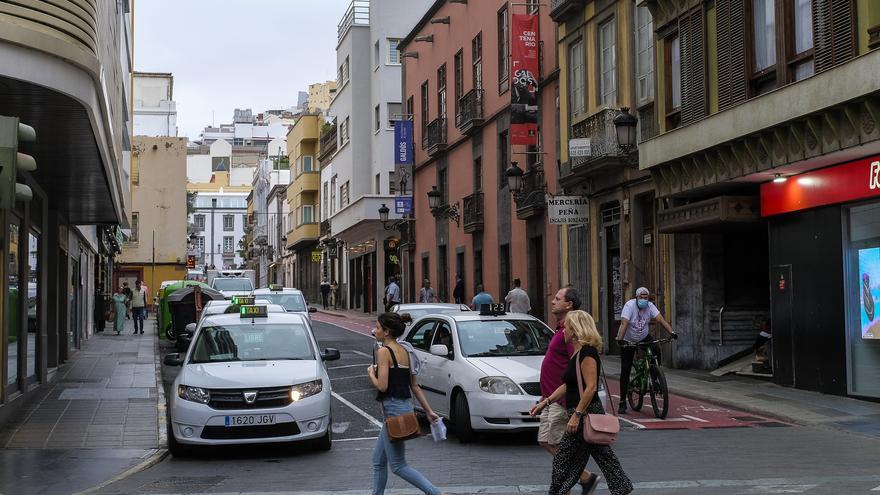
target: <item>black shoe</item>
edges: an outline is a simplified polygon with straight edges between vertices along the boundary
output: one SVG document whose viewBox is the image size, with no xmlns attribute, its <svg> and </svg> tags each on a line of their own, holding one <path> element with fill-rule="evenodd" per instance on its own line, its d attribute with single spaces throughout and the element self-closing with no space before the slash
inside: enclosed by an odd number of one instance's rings
<svg viewBox="0 0 880 495">
<path fill-rule="evenodd" d="M 627 409 L 626 405 L 622 402 L 621 402 L 618 409 L 618 414 L 625 414 L 627 413 Z"/>
<path fill-rule="evenodd" d="M 586 482 L 580 483 L 582 487 L 582 495 L 589 495 L 594 492 L 598 485 L 598 477 L 595 473 L 591 473 Z"/>
<path fill-rule="evenodd" d="M 141 329 L 140 334 L 144 334 L 144 331 L 142 330 Z"/>
</svg>

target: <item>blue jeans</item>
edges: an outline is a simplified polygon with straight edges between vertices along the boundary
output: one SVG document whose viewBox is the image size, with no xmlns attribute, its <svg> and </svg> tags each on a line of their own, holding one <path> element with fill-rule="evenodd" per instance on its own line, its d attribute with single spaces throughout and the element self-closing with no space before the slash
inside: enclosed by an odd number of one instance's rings
<svg viewBox="0 0 880 495">
<path fill-rule="evenodd" d="M 139 308 L 132 308 L 132 314 L 134 322 L 134 330 L 136 334 L 139 330 L 142 333 L 144 329 L 144 321 L 146 317 L 146 307 L 141 307 Z"/>
<path fill-rule="evenodd" d="M 390 462 L 392 472 L 426 494 L 431 495 L 440 495 L 441 491 L 432 484 L 419 472 L 406 463 L 405 454 L 405 442 L 390 442 L 385 426 L 383 425 L 376 442 L 373 453 L 373 484 L 372 495 L 379 495 L 384 494 L 388 476 L 387 467 Z M 385 417 L 395 417 L 414 410 L 411 399 L 399 399 L 389 398 L 382 401 Z"/>
</svg>

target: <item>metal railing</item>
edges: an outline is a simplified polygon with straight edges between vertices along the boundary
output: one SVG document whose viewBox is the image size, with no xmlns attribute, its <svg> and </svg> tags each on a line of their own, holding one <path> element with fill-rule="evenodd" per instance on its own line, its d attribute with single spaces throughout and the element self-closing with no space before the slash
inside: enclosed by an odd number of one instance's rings
<svg viewBox="0 0 880 495">
<path fill-rule="evenodd" d="M 330 220 L 323 220 L 320 224 L 320 236 L 323 237 L 329 236 L 331 233 L 331 224 Z"/>
<path fill-rule="evenodd" d="M 423 137 L 423 149 L 429 150 L 433 148 L 444 147 L 447 143 L 447 119 L 444 117 L 440 117 L 429 123 Z"/>
<path fill-rule="evenodd" d="M 618 145 L 616 129 L 613 120 L 618 113 L 616 109 L 607 108 L 590 116 L 586 119 L 575 124 L 571 128 L 570 135 L 571 139 L 590 138 L 590 156 L 572 158 L 572 168 L 576 167 L 601 158 L 612 157 L 624 157 L 628 154 Z"/>
<path fill-rule="evenodd" d="M 323 160 L 337 150 L 337 134 L 338 132 L 336 123 L 334 122 L 331 128 L 325 132 L 321 133 L 319 140 L 320 146 L 318 157 L 319 160 Z"/>
<path fill-rule="evenodd" d="M 370 15 L 370 4 L 369 0 L 353 0 L 342 19 L 338 25 L 338 41 L 341 41 L 350 28 L 355 25 L 369 25 Z"/>
<path fill-rule="evenodd" d="M 463 198 L 464 229 L 472 228 L 476 229 L 482 227 L 484 220 L 483 206 L 484 200 L 484 194 L 481 192 L 476 192 Z"/>
<path fill-rule="evenodd" d="M 461 97 L 458 102 L 458 112 L 456 116 L 456 127 L 460 129 L 471 124 L 475 124 L 478 120 L 481 124 L 484 118 L 483 89 L 473 89 Z"/>
<path fill-rule="evenodd" d="M 546 201 L 546 186 L 543 169 L 539 168 L 534 168 L 525 172 L 523 176 L 523 187 L 522 191 L 516 194 L 514 198 L 517 206 L 517 210 L 523 210 L 529 208 L 544 208 Z"/>
</svg>

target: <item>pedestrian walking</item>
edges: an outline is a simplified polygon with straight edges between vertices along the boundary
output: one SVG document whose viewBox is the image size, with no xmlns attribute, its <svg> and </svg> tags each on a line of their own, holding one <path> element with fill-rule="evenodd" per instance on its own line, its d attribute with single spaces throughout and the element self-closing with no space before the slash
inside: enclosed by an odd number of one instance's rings
<svg viewBox="0 0 880 495">
<path fill-rule="evenodd" d="M 329 302 L 335 311 L 337 308 L 338 287 L 338 282 L 334 279 L 330 286 L 330 292 L 329 296 L 330 300 Z"/>
<path fill-rule="evenodd" d="M 392 276 L 389 278 L 389 282 L 385 290 L 385 295 L 383 299 L 385 303 L 385 311 L 389 312 L 393 306 L 401 303 L 401 292 L 399 287 L 396 282 L 396 278 Z"/>
<path fill-rule="evenodd" d="M 464 282 L 460 274 L 456 277 L 456 283 L 454 288 L 453 293 L 454 302 L 458 304 L 464 304 L 465 299 L 466 297 L 465 293 Z"/>
<path fill-rule="evenodd" d="M 668 334 L 674 339 L 679 338 L 671 326 L 662 316 L 658 308 L 649 300 L 650 292 L 646 287 L 639 287 L 635 293 L 635 298 L 628 301 L 624 306 L 621 312 L 621 321 L 616 340 L 622 345 L 626 343 L 635 343 L 652 342 L 656 340 L 649 332 L 649 322 L 653 320 L 661 324 Z M 626 414 L 627 410 L 624 398 L 628 397 L 628 389 L 630 374 L 636 350 L 636 347 L 628 346 L 621 349 L 620 394 L 619 414 Z M 650 346 L 659 363 L 661 357 L 659 345 L 654 344 Z"/>
<path fill-rule="evenodd" d="M 437 301 L 433 288 L 430 286 L 430 282 L 427 278 L 423 280 L 423 286 L 420 290 L 418 302 L 421 303 L 432 303 Z"/>
<path fill-rule="evenodd" d="M 128 304 L 128 298 L 124 291 L 125 287 L 120 287 L 118 292 L 114 293 L 112 297 L 115 312 L 114 329 L 118 336 L 123 330 L 125 321 Z"/>
<path fill-rule="evenodd" d="M 329 295 L 331 288 L 329 283 L 326 277 L 322 279 L 320 286 L 320 292 L 322 300 L 323 307 L 324 311 L 329 309 Z"/>
<path fill-rule="evenodd" d="M 493 304 L 494 300 L 489 292 L 485 292 L 482 284 L 477 284 L 475 288 L 476 294 L 472 300 L 471 306 L 473 310 L 478 311 L 481 305 L 486 304 Z"/>
<path fill-rule="evenodd" d="M 438 420 L 439 416 L 433 411 L 418 384 L 416 376 L 410 369 L 410 353 L 396 341 L 403 333 L 410 318 L 406 315 L 385 312 L 379 316 L 374 331 L 374 336 L 380 346 L 376 352 L 376 364 L 367 367 L 368 376 L 374 387 L 378 390 L 377 399 L 382 405 L 384 420 L 413 412 L 413 393 L 431 422 Z M 391 442 L 386 426 L 383 424 L 375 444 L 372 458 L 373 468 L 373 478 L 372 495 L 384 495 L 388 474 L 388 465 L 391 465 L 392 472 L 426 494 L 433 495 L 444 495 L 418 471 L 406 463 L 404 441 Z"/>
<path fill-rule="evenodd" d="M 126 296 L 126 307 L 125 318 L 130 320 L 131 316 L 130 313 L 131 303 L 132 291 L 129 287 L 128 282 L 123 282 L 123 292 Z"/>
<path fill-rule="evenodd" d="M 146 318 L 147 308 L 146 309 L 147 295 L 147 291 L 141 284 L 141 280 L 136 280 L 135 284 L 135 288 L 132 292 L 130 304 L 134 322 L 134 334 L 144 334 L 144 322 Z"/>
<path fill-rule="evenodd" d="M 551 395 L 534 406 L 529 413 L 533 416 L 560 399 L 565 399 L 568 419 L 558 450 L 554 456 L 549 495 L 564 495 L 581 480 L 584 469 L 591 456 L 602 472 L 612 495 L 625 495 L 633 492 L 633 485 L 625 473 L 611 446 L 586 442 L 583 433 L 585 418 L 588 414 L 604 414 L 605 412 L 598 394 L 598 386 L 601 367 L 599 352 L 602 348 L 602 341 L 592 317 L 584 311 L 576 310 L 567 314 L 563 331 L 565 342 L 573 346 L 573 353 L 566 366 L 563 376 L 563 382 Z M 598 476 L 592 472 L 582 485 L 584 495 L 592 493 L 598 484 Z M 584 389 L 580 387 L 578 374 L 582 375 Z"/>
<path fill-rule="evenodd" d="M 517 313 L 528 314 L 531 309 L 529 296 L 521 287 L 521 282 L 519 278 L 515 278 L 513 281 L 513 287 L 505 297 L 505 302 L 508 306 L 508 311 L 512 313 Z"/>
</svg>

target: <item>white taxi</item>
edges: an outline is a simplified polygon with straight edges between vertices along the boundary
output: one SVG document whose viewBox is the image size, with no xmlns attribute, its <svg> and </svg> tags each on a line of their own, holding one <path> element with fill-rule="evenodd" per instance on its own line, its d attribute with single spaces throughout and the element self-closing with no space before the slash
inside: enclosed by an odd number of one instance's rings
<svg viewBox="0 0 880 495">
<path fill-rule="evenodd" d="M 242 306 L 240 314 L 224 314 L 209 316 L 200 322 L 191 345 L 185 356 L 170 354 L 163 359 L 166 365 L 183 367 L 174 382 L 168 410 L 168 447 L 174 455 L 182 455 L 192 446 L 202 446 L 310 440 L 318 450 L 329 450 L 331 446 L 331 426 L 330 407 L 331 385 L 324 361 L 340 359 L 339 350 L 329 348 L 320 352 L 308 321 L 298 314 L 268 312 L 266 306 Z"/>
<path fill-rule="evenodd" d="M 289 312 L 299 313 L 309 318 L 312 316 L 309 314 L 318 310 L 308 305 L 302 292 L 297 289 L 284 287 L 272 284 L 267 288 L 256 289 L 252 292 L 252 296 L 271 301 L 271 303 L 281 305 Z"/>
<path fill-rule="evenodd" d="M 435 314 L 424 316 L 413 322 L 402 339 L 413 345 L 422 365 L 418 381 L 434 411 L 452 422 L 461 441 L 472 441 L 478 431 L 538 429 L 539 420 L 528 415 L 530 408 L 540 400 L 539 374 L 542 361 L 554 332 L 542 322 L 532 316 L 520 314 L 505 314 L 503 304 L 485 305 L 480 312 Z"/>
</svg>

